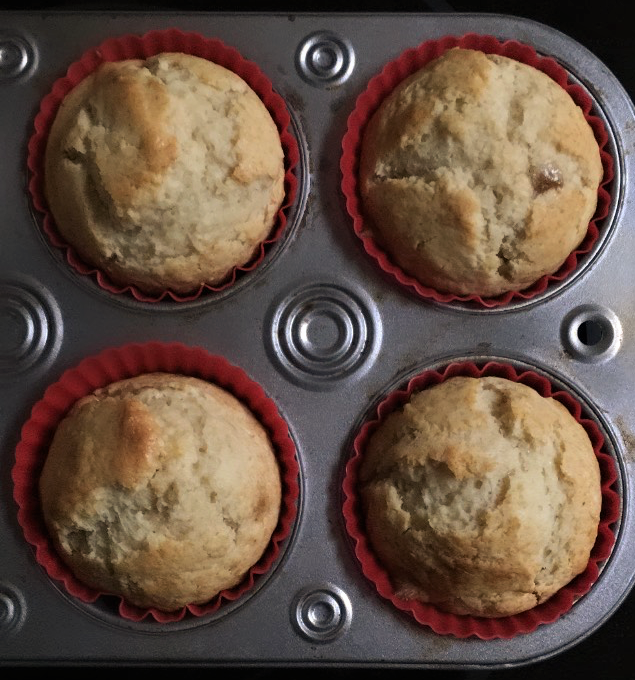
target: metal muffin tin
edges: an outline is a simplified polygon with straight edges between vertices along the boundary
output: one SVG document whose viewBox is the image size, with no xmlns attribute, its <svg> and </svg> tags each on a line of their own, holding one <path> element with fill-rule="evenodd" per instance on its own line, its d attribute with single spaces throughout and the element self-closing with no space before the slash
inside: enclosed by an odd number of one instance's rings
<svg viewBox="0 0 635 680">
<path fill-rule="evenodd" d="M 635 576 L 635 536 L 632 500 L 635 489 L 635 416 L 631 393 L 635 348 L 631 331 L 635 290 L 635 231 L 633 221 L 634 106 L 616 78 L 592 53 L 566 35 L 534 21 L 492 14 L 186 14 L 160 13 L 0 12 L 0 185 L 2 189 L 0 268 L 0 439 L 2 502 L 0 511 L 0 664 L 317 665 L 472 669 L 524 665 L 556 654 L 581 641 L 611 616 L 629 592 Z M 204 348 L 243 368 L 277 404 L 296 444 L 301 471 L 298 518 L 281 560 L 250 596 L 209 617 L 165 624 L 127 621 L 99 604 L 85 605 L 66 594 L 37 563 L 17 521 L 10 476 L 21 427 L 46 388 L 68 368 L 106 348 L 147 341 L 179 342 Z M 423 369 L 440 367 L 455 359 L 497 359 L 541 372 L 576 395 L 603 432 L 619 473 L 616 485 L 622 504 L 616 544 L 595 585 L 561 619 L 509 640 L 461 639 L 432 632 L 379 596 L 362 574 L 343 523 L 341 482 L 355 432 L 383 395 Z M 355 237 L 340 188 L 341 141 L 357 97 L 384 64 L 422 41 L 469 32 L 519 40 L 554 58 L 589 91 L 609 133 L 609 149 L 615 160 L 611 213 L 601 226 L 602 236 L 574 276 L 540 298 L 494 310 L 422 301 L 381 272 Z M 268 255 L 264 263 L 228 290 L 187 303 L 143 303 L 101 290 L 92 279 L 74 273 L 42 234 L 27 191 L 26 148 L 40 100 L 81 54 L 109 37 L 175 27 L 220 39 L 259 65 L 288 104 L 300 149 L 299 188 L 285 237 Z"/>
</svg>

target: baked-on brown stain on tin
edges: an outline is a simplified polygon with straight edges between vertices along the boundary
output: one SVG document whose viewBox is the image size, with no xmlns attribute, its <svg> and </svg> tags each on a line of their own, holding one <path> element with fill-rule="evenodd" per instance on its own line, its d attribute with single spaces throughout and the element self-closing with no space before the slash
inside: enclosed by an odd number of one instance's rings
<svg viewBox="0 0 635 680">
<path fill-rule="evenodd" d="M 627 426 L 622 415 L 615 417 L 615 421 L 625 445 L 625 457 L 628 463 L 635 463 L 635 434 Z"/>
</svg>

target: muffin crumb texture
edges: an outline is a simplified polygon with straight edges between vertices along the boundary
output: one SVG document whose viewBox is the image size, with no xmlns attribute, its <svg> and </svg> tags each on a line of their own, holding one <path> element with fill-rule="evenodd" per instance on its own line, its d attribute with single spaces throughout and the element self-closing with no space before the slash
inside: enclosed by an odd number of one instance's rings
<svg viewBox="0 0 635 680">
<path fill-rule="evenodd" d="M 278 521 L 281 498 L 281 484 L 277 461 L 267 433 L 253 415 L 228 392 L 197 378 L 164 374 L 150 374 L 114 383 L 79 401 L 57 429 L 39 481 L 43 516 L 59 554 L 80 581 L 99 590 L 121 596 L 139 607 L 172 611 L 190 604 L 206 603 L 221 591 L 237 585 L 266 550 Z"/>
<path fill-rule="evenodd" d="M 84 261 L 107 274 L 117 285 L 133 285 L 147 293 L 160 293 L 168 289 L 183 294 L 194 292 L 203 284 L 216 285 L 224 282 L 235 267 L 248 263 L 272 229 L 284 196 L 284 154 L 275 122 L 258 96 L 240 76 L 210 61 L 186 54 L 164 53 L 147 59 L 104 63 L 82 81 L 63 99 L 52 126 L 45 154 L 45 194 L 58 231 Z"/>
<path fill-rule="evenodd" d="M 360 494 L 371 548 L 387 571 L 398 597 L 431 603 L 450 613 L 489 617 L 515 615 L 542 603 L 586 568 L 597 534 L 601 504 L 600 468 L 587 433 L 560 402 L 543 397 L 527 385 L 496 377 L 456 377 L 414 394 L 403 408 L 390 414 L 371 436 L 360 467 Z"/>
<path fill-rule="evenodd" d="M 507 57 L 454 47 L 413 74 L 391 91 L 371 118 L 362 136 L 359 177 L 362 203 L 370 232 L 400 268 L 423 284 L 445 293 L 490 297 L 527 288 L 543 276 L 555 273 L 567 258 L 582 242 L 595 211 L 603 171 L 599 146 L 584 114 L 564 88 L 538 69 Z"/>
</svg>

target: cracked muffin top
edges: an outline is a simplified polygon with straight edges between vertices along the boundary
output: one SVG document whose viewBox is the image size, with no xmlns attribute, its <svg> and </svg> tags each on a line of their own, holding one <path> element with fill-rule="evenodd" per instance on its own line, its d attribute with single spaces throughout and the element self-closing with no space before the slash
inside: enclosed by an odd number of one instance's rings
<svg viewBox="0 0 635 680">
<path fill-rule="evenodd" d="M 105 63 L 83 80 L 64 98 L 52 125 L 45 153 L 45 195 L 59 233 L 84 261 L 104 272 L 117 285 L 133 285 L 145 293 L 154 294 L 169 290 L 182 294 L 195 292 L 203 285 L 220 285 L 236 267 L 248 263 L 272 229 L 284 196 L 284 155 L 277 127 L 261 99 L 240 76 L 208 60 L 182 53 L 163 53 L 147 59 Z"/>
<path fill-rule="evenodd" d="M 586 431 L 559 401 L 544 397 L 527 385 L 498 377 L 456 377 L 415 393 L 402 408 L 390 414 L 371 435 L 360 466 L 359 491 L 371 548 L 388 573 L 397 596 L 433 604 L 450 613 L 492 618 L 517 614 L 543 602 L 585 570 L 597 536 L 601 505 L 600 467 Z"/>
<path fill-rule="evenodd" d="M 359 174 L 362 205 L 373 236 L 399 267 L 423 284 L 442 292 L 489 297 L 526 288 L 543 276 L 554 273 L 583 239 L 596 209 L 598 189 L 603 175 L 599 146 L 583 113 L 564 88 L 536 68 L 503 56 L 454 47 L 400 83 L 384 100 L 369 121 L 362 139 Z"/>
<path fill-rule="evenodd" d="M 180 375 L 152 373 L 116 382 L 78 401 L 56 430 L 39 482 L 43 518 L 60 556 L 80 581 L 102 592 L 119 595 L 138 607 L 173 611 L 190 604 L 205 604 L 221 591 L 237 585 L 264 552 L 277 525 L 281 500 L 281 484 L 278 464 L 267 433 L 256 417 L 232 395 L 207 381 Z"/>
</svg>

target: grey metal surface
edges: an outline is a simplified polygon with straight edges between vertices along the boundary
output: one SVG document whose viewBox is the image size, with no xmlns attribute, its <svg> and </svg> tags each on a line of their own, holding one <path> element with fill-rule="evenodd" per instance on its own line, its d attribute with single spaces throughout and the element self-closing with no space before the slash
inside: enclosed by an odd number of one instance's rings
<svg viewBox="0 0 635 680">
<path fill-rule="evenodd" d="M 618 81 L 594 55 L 564 34 L 532 21 L 497 15 L 440 14 L 400 15 L 117 14 L 0 12 L 0 244 L 0 541 L 0 663 L 201 664 L 320 664 L 462 668 L 504 667 L 530 663 L 565 650 L 595 631 L 620 605 L 635 579 L 635 537 L 632 501 L 635 482 L 635 414 L 630 393 L 635 366 L 632 300 L 635 296 L 635 233 L 633 229 L 633 105 Z M 169 624 L 127 622 L 98 603 L 88 606 L 66 595 L 39 566 L 17 523 L 10 472 L 22 425 L 47 386 L 82 359 L 108 347 L 152 340 L 200 345 L 242 367 L 278 405 L 297 446 L 301 470 L 300 508 L 294 532 L 275 571 L 248 599 L 212 616 Z M 604 432 L 617 464 L 622 507 L 616 546 L 594 587 L 557 621 L 510 640 L 461 639 L 438 635 L 380 598 L 361 573 L 342 522 L 341 480 L 355 430 L 382 396 L 419 371 L 460 359 L 500 359 L 539 370 L 577 395 Z M 347 118 L 370 78 L 399 53 L 426 40 L 469 31 L 519 40 L 556 59 L 588 89 L 609 129 L 616 170 L 611 214 L 602 228 L 603 237 L 579 274 L 543 299 L 493 312 L 426 303 L 383 276 L 355 238 L 340 189 L 339 159 Z M 219 38 L 258 64 L 289 105 L 301 150 L 300 189 L 287 237 L 262 266 L 229 291 L 191 303 L 151 305 L 104 293 L 88 278 L 75 275 L 41 233 L 27 193 L 26 148 L 40 100 L 72 61 L 110 36 L 172 27 Z M 589 320 L 602 330 L 602 340 L 594 345 L 580 341 L 578 327 Z"/>
</svg>

